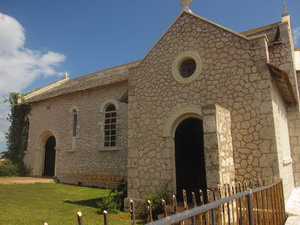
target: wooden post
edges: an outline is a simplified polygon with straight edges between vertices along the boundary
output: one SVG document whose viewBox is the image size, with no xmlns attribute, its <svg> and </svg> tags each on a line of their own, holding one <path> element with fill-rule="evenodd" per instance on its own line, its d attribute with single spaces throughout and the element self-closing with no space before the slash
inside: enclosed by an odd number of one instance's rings
<svg viewBox="0 0 300 225">
<path fill-rule="evenodd" d="M 153 222 L 152 207 L 150 200 L 147 201 L 148 213 L 148 222 Z"/>
<path fill-rule="evenodd" d="M 77 217 L 78 225 L 83 225 L 84 224 L 83 221 L 83 216 L 81 212 L 77 212 Z"/>
<path fill-rule="evenodd" d="M 205 214 L 206 222 L 205 220 L 206 224 L 206 225 L 210 225 L 210 214 L 208 210 Z M 207 189 L 207 203 L 210 203 L 210 191 L 211 190 Z"/>
<path fill-rule="evenodd" d="M 134 225 L 135 225 L 135 214 L 134 201 L 130 199 L 130 208 L 131 220 L 131 224 Z"/>
<path fill-rule="evenodd" d="M 174 214 L 178 214 L 177 201 L 177 199 L 175 195 L 172 196 L 173 200 L 173 204 Z"/>
<path fill-rule="evenodd" d="M 200 206 L 204 204 L 203 193 L 201 189 L 199 191 L 200 202 Z M 199 224 L 202 225 L 203 221 L 203 216 L 201 213 L 199 216 Z"/>
<path fill-rule="evenodd" d="M 162 199 L 162 206 L 164 217 L 165 219 L 167 216 L 167 214 L 166 203 L 164 199 Z"/>
<path fill-rule="evenodd" d="M 188 210 L 187 196 L 186 192 L 187 191 L 183 189 L 183 195 L 184 209 L 185 211 Z"/>
<path fill-rule="evenodd" d="M 194 192 L 192 192 L 192 197 L 193 207 L 196 208 L 197 208 L 196 197 Z M 196 223 L 196 217 L 193 217 L 192 220 L 192 225 L 195 225 Z"/>
<path fill-rule="evenodd" d="M 109 221 L 108 214 L 106 210 L 103 211 L 104 219 L 104 225 L 109 225 Z"/>
</svg>

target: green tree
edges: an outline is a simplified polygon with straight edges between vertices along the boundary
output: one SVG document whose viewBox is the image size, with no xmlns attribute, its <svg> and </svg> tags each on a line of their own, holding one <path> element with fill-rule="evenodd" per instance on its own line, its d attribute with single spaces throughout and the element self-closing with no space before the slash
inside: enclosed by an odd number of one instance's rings
<svg viewBox="0 0 300 225">
<path fill-rule="evenodd" d="M 7 118 L 11 124 L 7 133 L 6 132 L 7 146 L 7 151 L 3 153 L 4 158 L 11 160 L 12 163 L 17 166 L 21 175 L 25 175 L 26 171 L 23 161 L 24 152 L 27 148 L 28 132 L 29 123 L 28 116 L 27 116 L 30 110 L 30 106 L 23 98 L 20 94 L 15 92 L 11 92 L 8 97 L 5 101 L 10 103 L 11 111 Z"/>
</svg>

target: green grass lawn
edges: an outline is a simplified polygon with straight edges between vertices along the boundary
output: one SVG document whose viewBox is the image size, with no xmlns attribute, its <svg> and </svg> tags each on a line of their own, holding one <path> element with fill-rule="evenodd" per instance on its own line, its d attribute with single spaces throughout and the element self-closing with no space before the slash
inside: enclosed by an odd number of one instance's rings
<svg viewBox="0 0 300 225">
<path fill-rule="evenodd" d="M 77 224 L 77 219 L 76 212 L 81 211 L 84 217 L 84 225 L 103 225 L 103 215 L 99 215 L 96 202 L 102 197 L 106 197 L 111 191 L 97 188 L 80 187 L 60 184 L 12 184 L 10 185 L 0 185 L 0 225 L 42 225 L 45 221 L 50 225 L 73 225 Z M 120 213 L 118 214 L 108 216 L 111 225 L 120 224 L 130 224 L 130 218 L 128 213 Z"/>
</svg>

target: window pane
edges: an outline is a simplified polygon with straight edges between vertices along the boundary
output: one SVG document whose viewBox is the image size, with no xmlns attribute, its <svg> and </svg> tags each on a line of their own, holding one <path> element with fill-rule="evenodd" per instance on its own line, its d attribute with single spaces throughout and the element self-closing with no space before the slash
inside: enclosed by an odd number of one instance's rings
<svg viewBox="0 0 300 225">
<path fill-rule="evenodd" d="M 75 112 L 73 115 L 73 135 L 74 137 L 77 136 L 77 115 Z"/>
<path fill-rule="evenodd" d="M 107 106 L 105 110 L 104 131 L 104 146 L 107 147 L 112 146 L 116 146 L 116 119 L 117 115 L 116 108 L 113 104 L 111 104 Z"/>
<path fill-rule="evenodd" d="M 116 109 L 114 105 L 112 104 L 108 105 L 106 108 L 106 112 L 113 111 L 117 110 Z"/>
</svg>

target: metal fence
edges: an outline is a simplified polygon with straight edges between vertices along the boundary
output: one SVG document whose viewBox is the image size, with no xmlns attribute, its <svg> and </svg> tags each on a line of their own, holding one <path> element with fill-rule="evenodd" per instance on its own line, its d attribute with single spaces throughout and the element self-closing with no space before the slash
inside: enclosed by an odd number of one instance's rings
<svg viewBox="0 0 300 225">
<path fill-rule="evenodd" d="M 152 206 L 150 201 L 148 201 L 148 221 L 147 225 L 167 225 L 171 224 L 188 225 L 193 225 L 197 224 L 202 225 L 273 225 L 284 225 L 286 218 L 283 191 L 282 180 L 274 178 L 273 179 L 257 180 L 256 182 L 229 184 L 218 186 L 218 190 L 206 190 L 207 196 L 204 197 L 201 189 L 197 195 L 193 192 L 189 195 L 183 190 L 183 207 L 178 207 L 176 196 L 173 195 L 171 210 L 167 210 L 166 202 L 162 198 L 162 203 L 163 213 L 160 215 L 164 218 L 154 221 L 153 220 Z M 130 205 L 131 225 L 136 225 L 134 201 L 130 200 Z M 78 225 L 84 225 L 82 213 L 78 211 L 77 215 Z M 109 225 L 109 214 L 104 210 L 104 225 Z M 191 197 L 191 202 L 188 202 L 188 197 Z M 207 202 L 203 201 L 207 198 Z"/>
</svg>

